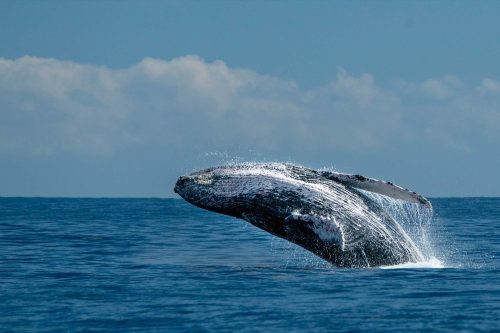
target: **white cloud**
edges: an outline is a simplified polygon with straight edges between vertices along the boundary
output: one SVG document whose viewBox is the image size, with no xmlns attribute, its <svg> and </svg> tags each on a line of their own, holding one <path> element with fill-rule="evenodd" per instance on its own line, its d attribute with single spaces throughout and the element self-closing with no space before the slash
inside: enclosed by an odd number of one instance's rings
<svg viewBox="0 0 500 333">
<path fill-rule="evenodd" d="M 460 80 L 455 76 L 449 75 L 441 79 L 434 79 L 428 80 L 422 83 L 421 86 L 422 91 L 434 98 L 439 99 L 446 99 L 452 97 L 461 86 L 462 84 Z"/>
<path fill-rule="evenodd" d="M 337 78 L 332 84 L 332 89 L 335 95 L 339 96 L 341 98 L 348 98 L 358 105 L 363 108 L 367 108 L 372 105 L 373 101 L 380 93 L 375 83 L 373 76 L 369 74 L 364 74 L 358 78 L 349 76 L 345 70 L 340 69 Z"/>
<path fill-rule="evenodd" d="M 499 93 L 500 83 L 491 79 L 484 79 L 479 89 L 469 89 L 455 76 L 427 80 L 421 83 L 400 82 L 397 86 L 385 88 L 378 85 L 373 75 L 352 76 L 340 69 L 336 79 L 327 86 L 305 91 L 299 88 L 296 83 L 260 74 L 250 70 L 229 68 L 223 61 L 208 63 L 196 56 L 185 56 L 168 61 L 148 58 L 129 68 L 117 69 L 42 58 L 25 57 L 14 60 L 0 59 L 0 153 L 29 154 L 50 154 L 60 152 L 109 155 L 127 148 L 157 146 L 165 153 L 177 149 L 187 153 L 231 150 L 284 151 L 295 153 L 322 154 L 343 150 L 374 151 L 393 147 L 432 144 L 448 149 L 471 151 L 478 139 L 494 142 L 500 139 L 500 126 L 496 99 L 485 101 L 481 99 L 482 92 Z"/>
<path fill-rule="evenodd" d="M 484 79 L 483 79 L 480 86 L 479 85 L 479 90 L 483 92 L 491 93 L 496 94 L 500 93 L 500 82 L 492 79 L 486 78 Z"/>
<path fill-rule="evenodd" d="M 399 81 L 395 88 L 398 93 L 406 97 L 424 99 L 445 100 L 456 96 L 463 87 L 463 84 L 459 78 L 453 75 L 447 75 L 441 78 L 433 78 L 426 80 L 423 82 L 413 82 Z"/>
</svg>

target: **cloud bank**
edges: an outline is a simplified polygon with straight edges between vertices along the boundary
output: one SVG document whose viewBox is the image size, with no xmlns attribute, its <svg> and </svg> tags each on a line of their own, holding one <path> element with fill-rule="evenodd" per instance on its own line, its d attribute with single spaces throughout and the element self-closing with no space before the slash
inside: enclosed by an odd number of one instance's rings
<svg viewBox="0 0 500 333">
<path fill-rule="evenodd" d="M 25 57 L 13 60 L 0 59 L 0 154 L 47 155 L 68 152 L 73 154 L 109 156 L 134 147 L 155 146 L 166 154 L 173 150 L 189 153 L 216 151 L 260 151 L 269 155 L 279 151 L 291 154 L 322 154 L 343 151 L 373 152 L 427 145 L 465 153 L 480 149 L 485 143 L 495 145 L 500 139 L 500 82 L 487 77 L 475 85 L 468 85 L 452 75 L 420 82 L 397 81 L 387 87 L 377 84 L 376 78 L 369 74 L 354 76 L 341 69 L 330 84 L 312 89 L 302 89 L 294 82 L 260 74 L 247 69 L 229 68 L 222 60 L 209 63 L 196 56 L 184 56 L 169 61 L 147 58 L 130 68 L 116 69 L 45 58 Z"/>
</svg>

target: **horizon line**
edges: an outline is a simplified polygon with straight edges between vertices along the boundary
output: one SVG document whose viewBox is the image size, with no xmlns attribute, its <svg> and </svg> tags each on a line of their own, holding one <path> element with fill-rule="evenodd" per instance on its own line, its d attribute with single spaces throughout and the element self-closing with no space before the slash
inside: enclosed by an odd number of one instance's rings
<svg viewBox="0 0 500 333">
<path fill-rule="evenodd" d="M 146 199 L 169 200 L 184 200 L 180 197 L 168 197 L 146 196 L 142 197 L 140 196 L 125 196 L 121 197 L 117 196 L 4 196 L 0 195 L 0 199 Z M 500 199 L 500 196 L 440 196 L 436 197 L 425 197 L 428 199 L 491 199 Z"/>
</svg>

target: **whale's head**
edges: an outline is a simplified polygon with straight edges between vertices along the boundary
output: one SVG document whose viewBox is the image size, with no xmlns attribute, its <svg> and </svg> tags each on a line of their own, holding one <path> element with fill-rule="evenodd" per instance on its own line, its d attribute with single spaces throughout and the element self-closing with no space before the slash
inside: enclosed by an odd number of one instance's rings
<svg viewBox="0 0 500 333">
<path fill-rule="evenodd" d="M 285 202 L 277 202 L 286 200 L 286 196 L 277 196 L 276 189 L 280 187 L 278 183 L 283 182 L 277 175 L 282 170 L 264 170 L 257 167 L 233 166 L 223 166 L 195 172 L 188 175 L 179 177 L 175 186 L 174 191 L 190 203 L 202 208 L 232 216 L 248 219 L 248 215 L 257 211 L 272 217 L 291 212 L 276 212 L 277 208 L 287 206 Z"/>
<path fill-rule="evenodd" d="M 232 216 L 241 217 L 249 200 L 248 193 L 242 193 L 247 184 L 247 190 L 256 184 L 248 184 L 252 181 L 235 169 L 228 167 L 218 167 L 203 170 L 179 177 L 175 185 L 174 191 L 184 199 L 190 203 L 202 208 Z"/>
</svg>

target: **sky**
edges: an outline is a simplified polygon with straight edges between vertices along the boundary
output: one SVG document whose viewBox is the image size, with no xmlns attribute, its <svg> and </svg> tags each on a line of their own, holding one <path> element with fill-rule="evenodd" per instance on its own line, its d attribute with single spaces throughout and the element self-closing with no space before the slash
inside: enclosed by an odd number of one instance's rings
<svg viewBox="0 0 500 333">
<path fill-rule="evenodd" d="M 1 1 L 0 6 L 0 196 L 143 197 L 174 197 L 173 188 L 177 176 L 217 164 L 254 161 L 283 161 L 388 180 L 430 197 L 467 196 L 500 196 L 500 42 L 500 1 L 333 1 L 329 2 L 273 1 L 236 2 L 88 1 Z"/>
</svg>

